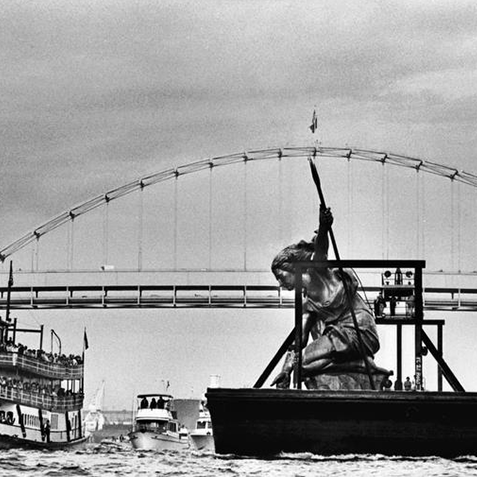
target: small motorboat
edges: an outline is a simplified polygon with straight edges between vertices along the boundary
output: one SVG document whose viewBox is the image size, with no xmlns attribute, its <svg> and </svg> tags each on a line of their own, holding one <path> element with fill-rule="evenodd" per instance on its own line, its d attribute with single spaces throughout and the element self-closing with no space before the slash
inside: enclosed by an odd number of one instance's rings
<svg viewBox="0 0 477 477">
<path fill-rule="evenodd" d="M 181 450 L 189 448 L 189 440 L 187 430 L 181 426 L 177 419 L 175 410 L 173 408 L 173 399 L 172 395 L 156 393 L 157 394 L 141 394 L 137 396 L 137 409 L 133 429 L 128 436 L 133 448 L 139 450 L 151 450 L 155 451 L 170 450 Z"/>
<path fill-rule="evenodd" d="M 209 412 L 207 408 L 202 404 L 199 412 L 199 416 L 196 422 L 196 428 L 189 433 L 190 439 L 192 443 L 192 447 L 196 450 L 201 451 L 207 451 L 214 452 L 215 448 L 212 425 L 211 417 Z"/>
</svg>

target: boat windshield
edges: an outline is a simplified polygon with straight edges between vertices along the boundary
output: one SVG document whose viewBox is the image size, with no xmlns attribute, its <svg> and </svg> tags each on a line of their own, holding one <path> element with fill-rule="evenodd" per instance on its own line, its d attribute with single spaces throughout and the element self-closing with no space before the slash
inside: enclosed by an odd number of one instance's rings
<svg viewBox="0 0 477 477">
<path fill-rule="evenodd" d="M 168 421 L 164 420 L 142 420 L 136 423 L 136 431 L 140 431 L 166 432 L 169 428 Z"/>
<path fill-rule="evenodd" d="M 197 429 L 206 429 L 212 426 L 208 426 L 208 421 L 198 421 L 197 424 Z"/>
</svg>

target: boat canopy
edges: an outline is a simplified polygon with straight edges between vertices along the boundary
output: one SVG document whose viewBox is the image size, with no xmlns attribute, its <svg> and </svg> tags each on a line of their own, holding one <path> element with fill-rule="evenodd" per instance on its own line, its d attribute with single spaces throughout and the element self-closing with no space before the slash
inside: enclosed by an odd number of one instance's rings
<svg viewBox="0 0 477 477">
<path fill-rule="evenodd" d="M 138 400 L 139 399 L 153 397 L 161 397 L 166 400 L 172 400 L 173 398 L 173 396 L 168 394 L 158 393 L 150 393 L 148 394 L 141 394 L 137 395 Z"/>
</svg>

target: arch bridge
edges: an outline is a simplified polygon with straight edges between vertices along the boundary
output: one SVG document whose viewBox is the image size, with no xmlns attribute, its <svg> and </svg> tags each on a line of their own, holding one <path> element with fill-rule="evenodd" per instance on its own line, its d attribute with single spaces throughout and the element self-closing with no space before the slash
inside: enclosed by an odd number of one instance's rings
<svg viewBox="0 0 477 477">
<path fill-rule="evenodd" d="M 259 149 L 200 160 L 142 177 L 71 207 L 23 235 L 0 249 L 5 285 L 0 288 L 0 307 L 6 307 L 8 262 L 14 261 L 15 283 L 9 299 L 13 308 L 222 307 L 292 307 L 294 299 L 278 287 L 268 268 L 273 256 L 284 246 L 302 239 L 310 239 L 318 223 L 318 201 L 307 160 L 312 157 L 320 173 L 324 191 L 335 218 L 334 229 L 342 257 L 357 259 L 425 259 L 424 305 L 427 309 L 472 310 L 477 309 L 477 287 L 475 283 L 477 260 L 476 175 L 429 161 L 388 152 L 349 148 L 312 146 Z M 381 270 L 363 275 L 363 285 L 371 300 L 381 285 Z"/>
</svg>

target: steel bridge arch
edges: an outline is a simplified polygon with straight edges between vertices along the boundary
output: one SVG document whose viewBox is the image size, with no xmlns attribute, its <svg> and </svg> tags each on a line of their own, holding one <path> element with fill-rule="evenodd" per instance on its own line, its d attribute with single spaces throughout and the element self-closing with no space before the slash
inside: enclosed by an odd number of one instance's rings
<svg viewBox="0 0 477 477">
<path fill-rule="evenodd" d="M 473 187 L 477 187 L 477 175 L 444 165 L 407 156 L 379 151 L 355 148 L 347 148 L 311 146 L 309 147 L 292 147 L 261 149 L 210 158 L 182 165 L 145 176 L 87 200 L 61 213 L 15 240 L 0 250 L 0 261 L 4 262 L 8 257 L 44 235 L 70 221 L 97 208 L 107 204 L 111 201 L 150 186 L 185 175 L 201 171 L 210 168 L 229 165 L 243 162 L 273 159 L 296 158 L 304 157 L 343 158 L 349 160 L 358 160 L 398 166 L 425 172 L 466 184 Z"/>
</svg>

